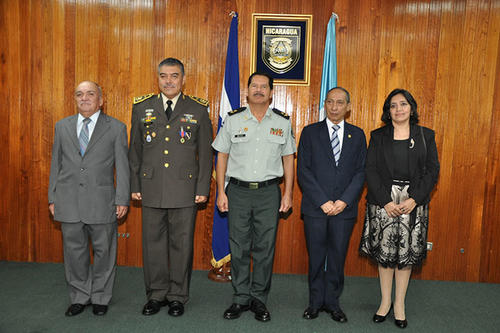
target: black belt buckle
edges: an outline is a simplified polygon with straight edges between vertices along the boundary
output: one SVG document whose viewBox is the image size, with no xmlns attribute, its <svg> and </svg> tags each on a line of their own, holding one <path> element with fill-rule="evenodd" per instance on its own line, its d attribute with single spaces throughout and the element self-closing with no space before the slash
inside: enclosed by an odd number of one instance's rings
<svg viewBox="0 0 500 333">
<path fill-rule="evenodd" d="M 259 187 L 259 183 L 257 182 L 249 182 L 248 184 L 248 188 L 251 189 L 258 189 Z"/>
</svg>

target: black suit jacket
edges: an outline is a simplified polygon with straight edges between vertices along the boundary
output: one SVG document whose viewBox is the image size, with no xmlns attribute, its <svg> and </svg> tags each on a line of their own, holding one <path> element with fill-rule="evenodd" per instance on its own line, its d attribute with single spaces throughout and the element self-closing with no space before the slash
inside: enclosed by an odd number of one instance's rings
<svg viewBox="0 0 500 333">
<path fill-rule="evenodd" d="M 409 195 L 416 201 L 417 205 L 422 205 L 429 202 L 431 192 L 437 182 L 440 167 L 439 164 L 434 131 L 428 128 L 422 127 L 422 132 L 419 125 L 410 125 L 409 171 L 410 179 Z M 393 178 L 394 165 L 393 146 L 393 137 L 394 129 L 392 125 L 387 125 L 371 132 L 371 136 L 368 151 L 366 163 L 366 172 L 368 188 L 367 199 L 368 203 L 375 204 L 383 207 L 388 203 L 392 201 L 391 196 L 391 190 Z M 425 144 L 421 134 L 423 133 L 425 140 Z"/>
<path fill-rule="evenodd" d="M 355 126 L 345 122 L 342 148 L 338 166 L 336 166 L 326 121 L 326 120 L 306 126 L 302 132 L 299 144 L 297 159 L 297 170 L 298 180 L 303 193 L 301 210 L 304 215 L 315 217 L 326 217 L 320 206 L 330 200 L 335 201 L 339 199 L 347 203 L 347 206 L 339 216 L 348 219 L 356 217 L 359 198 L 365 179 L 364 169 L 366 153 L 366 140 L 363 130 Z"/>
</svg>

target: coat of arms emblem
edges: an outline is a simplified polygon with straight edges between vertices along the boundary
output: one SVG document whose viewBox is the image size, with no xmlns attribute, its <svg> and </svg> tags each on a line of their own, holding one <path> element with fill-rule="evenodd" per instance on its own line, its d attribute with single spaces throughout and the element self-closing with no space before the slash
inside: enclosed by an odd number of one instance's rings
<svg viewBox="0 0 500 333">
<path fill-rule="evenodd" d="M 264 25 L 262 31 L 262 60 L 270 69 L 276 73 L 281 74 L 288 72 L 296 65 L 300 57 L 300 46 L 301 26 L 268 26 Z"/>
</svg>

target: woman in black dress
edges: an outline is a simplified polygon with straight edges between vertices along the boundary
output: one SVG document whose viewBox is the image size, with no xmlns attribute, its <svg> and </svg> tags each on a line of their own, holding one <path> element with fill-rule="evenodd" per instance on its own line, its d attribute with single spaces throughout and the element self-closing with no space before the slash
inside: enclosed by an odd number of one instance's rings
<svg viewBox="0 0 500 333">
<path fill-rule="evenodd" d="M 372 132 L 366 160 L 366 174 L 368 187 L 366 217 L 360 247 L 360 252 L 369 256 L 377 262 L 382 296 L 380 305 L 372 320 L 377 323 L 384 321 L 392 306 L 392 284 L 395 279 L 394 317 L 396 325 L 402 328 L 407 326 L 405 311 L 405 298 L 412 267 L 420 265 L 426 256 L 427 235 L 430 194 L 438 180 L 439 166 L 434 131 L 417 125 L 418 121 L 417 104 L 413 97 L 408 91 L 401 89 L 394 89 L 384 101 L 382 120 L 386 125 Z"/>
</svg>

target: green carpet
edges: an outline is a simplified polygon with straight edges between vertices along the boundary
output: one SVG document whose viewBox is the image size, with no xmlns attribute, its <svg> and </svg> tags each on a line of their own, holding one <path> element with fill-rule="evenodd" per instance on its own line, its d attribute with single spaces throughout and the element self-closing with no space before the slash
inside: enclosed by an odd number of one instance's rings
<svg viewBox="0 0 500 333">
<path fill-rule="evenodd" d="M 191 298 L 182 317 L 174 318 L 169 316 L 165 307 L 157 315 L 146 317 L 141 314 L 145 298 L 142 269 L 130 267 L 118 267 L 114 293 L 107 315 L 100 317 L 93 316 L 90 306 L 84 313 L 72 318 L 65 317 L 64 313 L 69 304 L 69 299 L 64 278 L 63 264 L 20 263 L 0 261 L 0 333 L 32 332 L 232 332 L 374 332 L 403 331 L 394 325 L 392 316 L 382 324 L 375 324 L 370 320 L 379 303 L 378 279 L 347 276 L 341 304 L 349 320 L 345 325 L 335 322 L 324 312 L 316 320 L 306 320 L 301 317 L 308 301 L 307 277 L 300 275 L 274 275 L 267 306 L 271 313 L 272 321 L 265 323 L 257 322 L 250 311 L 235 320 L 224 320 L 221 315 L 231 302 L 232 288 L 230 284 L 215 283 L 207 279 L 207 271 L 194 271 L 191 286 Z M 413 280 L 409 286 L 406 308 L 408 323 L 407 332 L 500 332 L 500 284 L 424 281 Z"/>
</svg>

